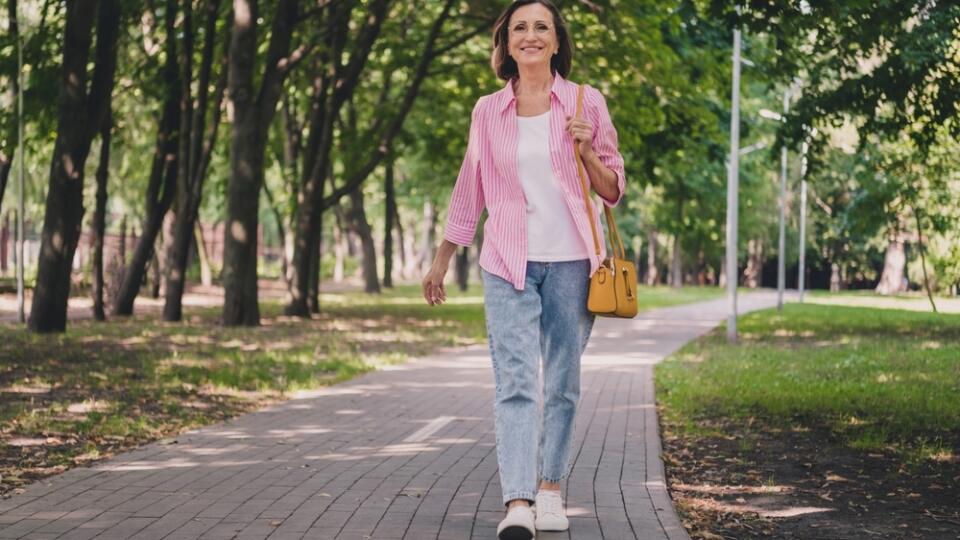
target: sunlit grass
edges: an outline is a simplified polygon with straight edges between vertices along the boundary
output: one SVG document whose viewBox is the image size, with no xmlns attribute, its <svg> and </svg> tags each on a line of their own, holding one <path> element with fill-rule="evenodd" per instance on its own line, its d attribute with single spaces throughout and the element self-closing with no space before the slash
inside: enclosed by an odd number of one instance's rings
<svg viewBox="0 0 960 540">
<path fill-rule="evenodd" d="M 729 345 L 721 329 L 686 347 L 657 368 L 658 397 L 664 406 L 665 418 L 691 436 L 703 435 L 695 430 L 687 431 L 687 426 L 697 426 L 704 419 L 761 417 L 774 425 L 792 425 L 828 429 L 849 446 L 864 450 L 890 450 L 905 456 L 944 456 L 943 445 L 956 444 L 960 436 L 960 316 L 905 311 L 789 304 L 780 315 L 773 311 L 757 312 L 740 318 L 741 345 Z"/>
</svg>

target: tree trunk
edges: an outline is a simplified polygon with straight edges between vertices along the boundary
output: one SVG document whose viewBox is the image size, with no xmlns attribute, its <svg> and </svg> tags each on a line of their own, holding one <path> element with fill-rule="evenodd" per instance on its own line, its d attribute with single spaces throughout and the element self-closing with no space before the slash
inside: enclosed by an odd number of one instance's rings
<svg viewBox="0 0 960 540">
<path fill-rule="evenodd" d="M 915 217 L 918 237 L 918 249 L 921 259 L 921 265 L 923 276 L 925 289 L 933 312 L 936 313 L 938 312 L 933 296 L 925 261 L 925 249 L 923 239 L 923 229 L 921 217 L 917 207 L 913 207 L 913 212 Z"/>
<path fill-rule="evenodd" d="M 281 209 L 272 192 L 265 182 L 263 186 L 263 191 L 266 197 L 269 208 L 274 218 L 276 225 L 282 252 L 281 253 L 281 279 L 286 285 L 289 294 L 291 286 L 288 274 L 288 268 L 286 256 L 287 235 Z"/>
<path fill-rule="evenodd" d="M 127 217 L 125 213 L 121 218 L 120 227 L 120 232 L 118 240 L 118 249 L 117 256 L 119 260 L 119 265 L 122 269 L 126 264 L 126 251 L 127 229 Z"/>
<path fill-rule="evenodd" d="M 392 158 L 386 162 L 385 173 L 385 198 L 384 231 L 383 247 L 384 267 L 383 286 L 387 288 L 392 288 L 393 284 L 392 273 L 393 275 L 394 243 L 393 233 L 394 225 L 394 221 L 397 211 L 394 181 L 394 164 Z"/>
<path fill-rule="evenodd" d="M 638 271 L 638 279 L 639 283 L 644 283 L 644 277 L 642 274 L 642 255 L 643 241 L 642 237 L 638 235 L 634 235 L 632 242 L 632 246 L 633 250 L 635 267 Z"/>
<path fill-rule="evenodd" d="M 9 212 L 3 215 L 3 223 L 0 227 L 0 273 L 6 274 L 8 270 L 8 262 L 10 231 L 10 214 Z"/>
<path fill-rule="evenodd" d="M 405 228 L 407 232 L 404 236 L 405 249 L 407 258 L 404 268 L 404 275 L 407 277 L 420 277 L 419 268 L 419 254 L 417 248 L 418 241 L 416 223 L 414 220 L 410 220 Z"/>
<path fill-rule="evenodd" d="M 360 238 L 362 254 L 362 271 L 365 285 L 364 292 L 380 294 L 380 289 L 375 244 L 372 234 L 372 229 L 366 217 L 362 190 L 358 189 L 350 195 L 352 207 L 350 212 L 352 228 Z"/>
<path fill-rule="evenodd" d="M 101 147 L 98 167 L 96 173 L 96 204 L 93 222 L 94 243 L 93 264 L 93 312 L 95 320 L 102 321 L 106 319 L 104 307 L 104 240 L 106 220 L 107 192 L 107 187 L 109 172 L 109 157 L 112 121 L 109 110 L 101 132 Z"/>
<path fill-rule="evenodd" d="M 154 251 L 151 257 L 148 268 L 149 272 L 149 276 L 144 276 L 148 278 L 149 292 L 150 290 L 149 296 L 154 299 L 158 299 L 161 295 L 162 277 L 163 274 L 159 255 Z"/>
<path fill-rule="evenodd" d="M 906 290 L 904 277 L 906 258 L 903 239 L 898 227 L 892 231 L 885 254 L 883 270 L 878 284 L 875 289 L 878 294 L 885 295 L 895 294 Z"/>
<path fill-rule="evenodd" d="M 179 147 L 179 158 L 175 220 L 170 247 L 166 254 L 164 321 L 178 321 L 182 319 L 182 298 L 185 288 L 185 280 L 191 244 L 195 236 L 198 212 L 202 197 L 203 186 L 213 149 L 217 138 L 223 94 L 225 90 L 227 70 L 223 65 L 211 100 L 210 92 L 216 37 L 216 26 L 221 0 L 208 0 L 205 6 L 207 12 L 196 102 L 191 92 L 193 43 L 191 8 L 185 6 L 183 24 L 184 44 L 182 85 L 180 108 L 180 123 L 184 128 Z M 205 128 L 208 112 L 212 115 L 209 131 Z M 208 281 L 212 281 L 212 277 L 208 275 Z"/>
<path fill-rule="evenodd" d="M 748 241 L 747 249 L 748 253 L 747 265 L 744 271 L 744 286 L 751 288 L 756 288 L 760 286 L 763 258 L 763 244 L 761 239 L 753 239 Z"/>
<path fill-rule="evenodd" d="M 310 259 L 308 295 L 308 309 L 310 314 L 319 313 L 320 309 L 319 297 L 319 293 L 321 265 L 321 247 L 319 241 L 311 248 Z"/>
<path fill-rule="evenodd" d="M 404 227 L 398 211 L 394 211 L 393 222 L 396 228 L 396 243 L 398 250 L 398 261 L 400 270 L 400 274 L 402 278 L 408 277 L 408 257 L 407 240 Z"/>
<path fill-rule="evenodd" d="M 710 281 L 709 272 L 710 270 L 706 262 L 706 256 L 702 248 L 698 252 L 697 284 L 701 287 L 706 286 Z"/>
<path fill-rule="evenodd" d="M 673 288 L 678 288 L 683 286 L 683 259 L 681 237 L 679 233 L 674 235 L 674 239 L 671 254 L 670 277 L 670 283 Z"/>
<path fill-rule="evenodd" d="M 657 234 L 655 230 L 651 229 L 647 231 L 647 261 L 646 284 L 649 286 L 655 286 L 659 281 L 659 273 L 656 261 L 656 256 L 658 244 L 657 239 Z"/>
<path fill-rule="evenodd" d="M 234 111 L 234 119 L 230 148 L 230 176 L 228 184 L 228 217 L 225 230 L 223 276 L 225 295 L 222 318 L 225 325 L 259 325 L 259 311 L 257 293 L 257 255 L 258 203 L 263 164 L 263 148 L 258 127 L 253 78 L 257 42 L 256 38 L 257 0 L 234 0 L 234 15 L 229 64 L 229 89 Z"/>
<path fill-rule="evenodd" d="M 321 227 L 324 208 L 321 206 L 317 213 L 317 219 L 321 222 L 318 224 L 315 244 L 311 245 L 308 290 L 308 309 L 311 314 L 320 313 L 320 303 L 319 298 L 322 267 L 322 227 Z M 342 207 L 338 206 L 335 219 L 341 224 L 341 231 L 347 231 L 346 219 L 342 211 Z M 327 177 L 332 177 L 333 173 L 333 165 L 332 161 L 328 161 L 328 165 Z M 340 274 L 342 280 L 343 274 L 343 260 L 341 258 Z"/>
<path fill-rule="evenodd" d="M 13 151 L 9 157 L 0 148 L 0 210 L 2 212 L 4 196 L 12 168 L 13 162 Z"/>
<path fill-rule="evenodd" d="M 455 265 L 455 271 L 456 281 L 460 291 L 467 291 L 469 283 L 469 271 L 470 265 L 469 250 L 469 246 L 463 246 L 458 250 Z"/>
<path fill-rule="evenodd" d="M 268 130 L 274 116 L 284 80 L 293 61 L 288 57 L 294 25 L 298 18 L 298 0 L 281 0 L 276 8 L 259 92 L 254 93 L 254 66 L 256 62 L 257 38 L 258 0 L 234 0 L 234 15 L 230 49 L 228 82 L 234 113 L 234 120 L 230 149 L 230 174 L 227 190 L 227 224 L 225 232 L 223 278 L 225 295 L 223 310 L 223 323 L 228 326 L 254 326 L 260 323 L 257 283 L 257 248 L 259 193 L 263 182 L 265 151 Z"/>
<path fill-rule="evenodd" d="M 418 258 L 417 270 L 419 275 L 423 275 L 429 267 L 435 257 L 436 241 L 436 227 L 438 218 L 436 208 L 432 201 L 427 200 L 424 204 L 423 211 L 423 215 L 420 252 Z"/>
<path fill-rule="evenodd" d="M 344 278 L 346 250 L 346 232 L 342 225 L 342 221 L 338 214 L 334 220 L 334 253 L 335 259 L 333 275 L 333 280 L 336 284 L 342 282 Z"/>
<path fill-rule="evenodd" d="M 181 127 L 180 104 L 182 92 L 178 62 L 175 21 L 177 0 L 166 0 L 166 58 L 163 69 L 165 96 L 162 113 L 158 129 L 145 203 L 146 211 L 141 233 L 136 244 L 130 264 L 126 267 L 114 306 L 114 315 L 132 316 L 135 299 L 147 274 L 147 268 L 154 256 L 156 240 L 172 201 L 175 190 L 178 162 L 179 139 Z"/>
<path fill-rule="evenodd" d="M 28 326 L 30 330 L 38 332 L 64 331 L 66 327 L 67 307 L 73 258 L 79 237 L 83 211 L 83 171 L 93 137 L 100 127 L 107 112 L 114 83 L 121 7 L 118 0 L 104 0 L 98 4 L 95 0 L 78 0 L 67 3 L 56 142 L 54 146 L 42 236 L 39 266 Z M 95 14 L 97 18 L 97 44 L 92 81 L 88 92 L 87 85 L 87 66 L 92 39 L 91 31 Z"/>
<path fill-rule="evenodd" d="M 830 291 L 831 293 L 838 292 L 842 289 L 842 281 L 841 268 L 839 264 L 835 262 L 831 263 Z"/>
<path fill-rule="evenodd" d="M 482 283 L 483 276 L 482 275 L 482 268 L 480 264 L 480 252 L 481 254 L 484 240 L 484 229 L 482 225 L 478 226 L 478 231 L 474 240 L 474 245 L 477 253 L 475 269 L 475 276 L 478 281 Z"/>
<path fill-rule="evenodd" d="M 195 226 L 195 243 L 197 250 L 200 264 L 201 274 L 201 284 L 205 287 L 211 287 L 213 281 L 211 264 L 203 233 L 202 226 L 198 221 Z"/>
</svg>

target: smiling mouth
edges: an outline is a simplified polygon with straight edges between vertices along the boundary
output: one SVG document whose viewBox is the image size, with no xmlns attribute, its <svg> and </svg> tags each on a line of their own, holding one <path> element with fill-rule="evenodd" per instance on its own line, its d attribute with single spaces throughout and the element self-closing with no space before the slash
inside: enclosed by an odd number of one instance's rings
<svg viewBox="0 0 960 540">
<path fill-rule="evenodd" d="M 542 47 L 524 47 L 526 48 L 521 48 L 521 52 L 526 52 L 524 53 L 531 52 L 538 52 L 542 50 Z"/>
</svg>

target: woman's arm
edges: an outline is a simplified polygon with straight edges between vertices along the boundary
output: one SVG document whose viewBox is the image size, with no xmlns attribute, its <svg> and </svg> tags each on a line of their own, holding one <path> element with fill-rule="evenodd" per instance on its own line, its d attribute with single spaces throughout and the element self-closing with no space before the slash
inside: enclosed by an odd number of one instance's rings
<svg viewBox="0 0 960 540">
<path fill-rule="evenodd" d="M 606 167 L 597 154 L 591 147 L 588 152 L 581 154 L 584 165 L 592 186 L 597 193 L 604 199 L 608 201 L 618 201 L 620 198 L 620 189 L 618 183 L 618 177 L 615 171 Z"/>
<path fill-rule="evenodd" d="M 587 86 L 584 98 L 584 116 L 567 120 L 567 130 L 579 145 L 585 168 L 594 189 L 603 199 L 606 206 L 615 206 L 623 196 L 625 189 L 624 160 L 618 149 L 618 137 L 603 96 L 600 92 Z"/>
<path fill-rule="evenodd" d="M 475 106 L 472 115 L 467 150 L 451 196 L 443 238 L 431 267 L 422 280 L 422 292 L 427 303 L 432 306 L 442 304 L 446 298 L 444 279 L 451 258 L 459 246 L 469 246 L 473 241 L 478 220 L 485 206 L 485 202 L 480 171 L 480 160 L 484 151 L 481 133 L 481 121 L 478 119 L 482 97 Z"/>
<path fill-rule="evenodd" d="M 471 118 L 471 123 L 466 152 L 449 202 L 444 238 L 457 245 L 470 245 L 473 240 L 477 223 L 485 205 L 485 201 L 481 178 L 481 159 L 486 150 L 482 135 L 482 121 L 479 113 L 483 97 L 475 105 Z"/>
<path fill-rule="evenodd" d="M 424 277 L 422 281 L 422 287 L 423 295 L 428 304 L 432 306 L 442 304 L 446 299 L 444 280 L 449 264 L 451 258 L 459 246 L 451 241 L 444 239 L 438 249 L 433 263 L 430 269 Z"/>
</svg>

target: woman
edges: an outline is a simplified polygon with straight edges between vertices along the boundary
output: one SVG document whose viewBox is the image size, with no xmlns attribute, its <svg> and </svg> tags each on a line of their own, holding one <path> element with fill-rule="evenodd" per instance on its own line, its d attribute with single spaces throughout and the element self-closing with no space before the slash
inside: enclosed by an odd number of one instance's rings
<svg viewBox="0 0 960 540">
<path fill-rule="evenodd" d="M 578 85 L 567 81 L 572 59 L 571 38 L 557 8 L 548 0 L 516 0 L 500 15 L 493 31 L 492 68 L 507 83 L 502 90 L 479 99 L 473 111 L 467 151 L 450 202 L 443 243 L 422 283 L 425 300 L 432 306 L 445 302 L 444 275 L 458 246 L 471 246 L 481 211 L 488 210 L 480 259 L 483 278 L 486 319 L 496 386 L 494 412 L 498 462 L 506 516 L 497 529 L 500 540 L 531 539 L 536 529 L 558 531 L 568 529 L 559 483 L 566 477 L 580 388 L 580 359 L 592 329 L 593 317 L 586 309 L 589 277 L 598 267 L 605 254 L 596 255 L 572 146 L 577 143 L 591 185 L 609 207 L 617 204 L 624 193 L 623 160 L 617 149 L 617 136 L 601 93 L 587 86 L 581 116 L 575 117 Z M 539 376 L 541 357 L 544 372 L 542 417 L 540 409 Z M 599 212 L 593 207 L 591 216 L 600 232 Z"/>
</svg>

